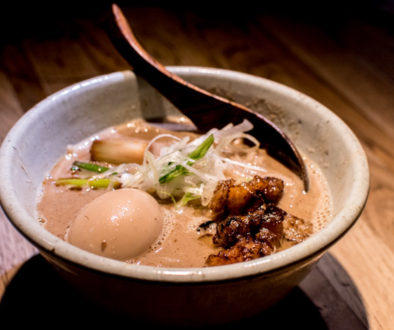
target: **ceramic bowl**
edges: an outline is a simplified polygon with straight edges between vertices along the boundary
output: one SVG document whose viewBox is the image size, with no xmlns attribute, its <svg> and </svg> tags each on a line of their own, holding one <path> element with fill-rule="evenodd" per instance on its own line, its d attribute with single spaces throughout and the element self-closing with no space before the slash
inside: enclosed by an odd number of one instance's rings
<svg viewBox="0 0 394 330">
<path fill-rule="evenodd" d="M 199 268 L 163 268 L 129 264 L 95 255 L 71 245 L 49 233 L 37 220 L 35 210 L 38 188 L 51 167 L 65 151 L 66 145 L 75 143 L 104 128 L 138 117 L 150 118 L 179 113 L 152 88 L 129 71 L 117 72 L 87 80 L 64 89 L 45 99 L 25 114 L 10 131 L 2 144 L 0 158 L 0 195 L 3 208 L 11 222 L 70 283 L 96 302 L 138 318 L 167 323 L 188 324 L 199 324 L 214 323 L 244 318 L 259 312 L 281 299 L 302 280 L 326 250 L 348 231 L 358 218 L 367 199 L 369 184 L 369 173 L 365 154 L 354 134 L 333 112 L 309 97 L 295 90 L 272 81 L 241 73 L 219 69 L 195 67 L 169 67 L 171 71 L 199 86 L 221 93 L 266 115 L 287 133 L 302 152 L 319 164 L 329 184 L 332 196 L 333 218 L 326 227 L 303 242 L 291 248 L 266 257 L 246 262 L 223 266 Z"/>
</svg>

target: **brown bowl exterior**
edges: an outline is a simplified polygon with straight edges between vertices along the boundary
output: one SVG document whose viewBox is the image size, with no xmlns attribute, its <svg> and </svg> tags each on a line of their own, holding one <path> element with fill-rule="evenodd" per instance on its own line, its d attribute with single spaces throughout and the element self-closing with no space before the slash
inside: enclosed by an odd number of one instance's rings
<svg viewBox="0 0 394 330">
<path fill-rule="evenodd" d="M 289 292 L 301 282 L 320 258 L 321 254 L 298 262 L 290 266 L 267 273 L 223 281 L 217 281 L 198 283 L 181 283 L 139 280 L 91 270 L 58 258 L 46 252 L 41 251 L 42 255 L 52 264 L 62 278 L 78 290 L 78 292 L 91 301 L 109 310 L 143 323 L 152 324 L 184 326 L 191 326 L 216 325 L 248 318 L 270 307 L 286 296 Z"/>
</svg>

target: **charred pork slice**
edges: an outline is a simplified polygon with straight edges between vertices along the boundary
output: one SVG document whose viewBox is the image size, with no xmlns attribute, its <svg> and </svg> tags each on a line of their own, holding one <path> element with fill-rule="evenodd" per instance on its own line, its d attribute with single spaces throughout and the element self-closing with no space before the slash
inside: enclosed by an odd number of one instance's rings
<svg viewBox="0 0 394 330">
<path fill-rule="evenodd" d="M 235 245 L 228 249 L 221 250 L 218 254 L 209 256 L 206 262 L 207 266 L 213 266 L 229 264 L 251 260 L 267 255 L 272 253 L 272 249 L 267 243 L 258 241 L 254 241 L 250 236 L 245 238 L 241 238 Z"/>
<path fill-rule="evenodd" d="M 213 243 L 224 248 L 218 254 L 209 256 L 207 260 L 207 265 L 213 265 L 226 264 L 249 260 L 267 255 L 272 253 L 278 248 L 283 237 L 283 227 L 282 222 L 287 213 L 271 203 L 267 205 L 263 205 L 257 210 L 244 216 L 229 216 L 217 224 L 216 233 L 213 238 Z"/>
<path fill-rule="evenodd" d="M 206 262 L 209 266 L 228 264 L 250 260 L 271 254 L 281 247 L 284 240 L 293 245 L 302 241 L 312 233 L 311 223 L 287 213 L 276 205 L 283 194 L 284 184 L 282 180 L 274 177 L 262 177 L 255 175 L 251 181 L 238 184 L 232 179 L 221 181 L 216 188 L 210 207 L 216 215 L 216 232 L 213 237 L 213 243 L 222 248 L 221 252 L 209 256 Z"/>
<path fill-rule="evenodd" d="M 281 197 L 284 189 L 284 184 L 282 180 L 274 177 L 261 177 L 256 175 L 249 181 L 238 184 L 232 179 L 221 181 L 218 185 L 215 191 L 211 202 L 209 206 L 211 210 L 220 215 L 227 214 L 232 214 L 236 215 L 244 213 L 246 209 L 258 203 L 257 207 L 261 205 L 263 202 L 270 203 L 277 203 Z"/>
<path fill-rule="evenodd" d="M 273 253 L 280 248 L 282 243 L 286 240 L 292 245 L 296 244 L 302 241 L 312 234 L 312 224 L 308 222 L 289 214 L 273 204 L 264 204 L 255 211 L 243 216 L 229 216 L 225 219 L 217 223 L 216 229 L 216 233 L 213 238 L 214 244 L 223 248 L 218 254 L 210 255 L 206 262 L 209 266 L 229 264 L 239 262 L 250 260 L 268 255 Z"/>
</svg>

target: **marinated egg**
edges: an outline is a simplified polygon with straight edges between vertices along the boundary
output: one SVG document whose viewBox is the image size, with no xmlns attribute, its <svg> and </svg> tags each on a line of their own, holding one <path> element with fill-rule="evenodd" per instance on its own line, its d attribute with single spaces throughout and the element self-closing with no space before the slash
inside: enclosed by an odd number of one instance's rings
<svg viewBox="0 0 394 330">
<path fill-rule="evenodd" d="M 162 214 L 159 204 L 152 196 L 145 192 L 140 190 L 127 188 L 108 192 L 100 196 L 82 208 L 71 225 L 66 236 L 66 240 L 72 244 L 91 252 L 99 255 L 120 260 L 126 260 L 137 256 L 148 250 L 151 245 L 157 240 L 162 230 L 163 224 Z"/>
</svg>

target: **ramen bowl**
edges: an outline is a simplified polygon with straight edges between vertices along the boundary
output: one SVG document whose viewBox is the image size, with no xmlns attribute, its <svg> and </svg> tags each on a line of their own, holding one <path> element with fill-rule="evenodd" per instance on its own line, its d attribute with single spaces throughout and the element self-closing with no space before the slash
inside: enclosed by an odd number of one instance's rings
<svg viewBox="0 0 394 330">
<path fill-rule="evenodd" d="M 68 243 L 47 231 L 37 220 L 36 211 L 37 196 L 41 183 L 51 168 L 64 153 L 67 145 L 75 143 L 105 128 L 135 118 L 157 118 L 180 113 L 144 81 L 138 78 L 130 71 L 118 72 L 93 78 L 68 87 L 48 97 L 25 114 L 13 127 L 3 142 L 0 154 L 0 196 L 3 209 L 11 222 L 40 252 L 65 280 L 91 300 L 108 308 L 135 318 L 161 323 L 191 325 L 227 322 L 251 316 L 271 306 L 287 295 L 307 274 L 325 252 L 352 227 L 358 218 L 367 200 L 369 184 L 369 171 L 365 154 L 357 138 L 341 119 L 323 105 L 295 90 L 272 81 L 242 73 L 219 69 L 196 67 L 169 67 L 171 71 L 196 85 L 216 92 L 248 106 L 268 117 L 284 131 L 304 154 L 318 164 L 327 180 L 332 197 L 332 220 L 322 229 L 304 241 L 290 248 L 259 259 L 223 266 L 192 268 L 169 268 L 130 264 L 90 253 Z"/>
</svg>

